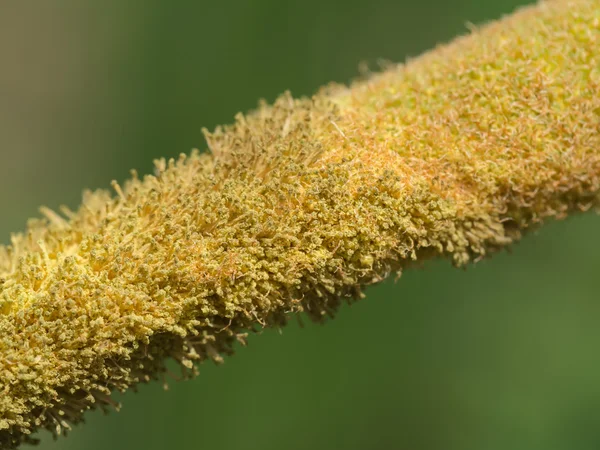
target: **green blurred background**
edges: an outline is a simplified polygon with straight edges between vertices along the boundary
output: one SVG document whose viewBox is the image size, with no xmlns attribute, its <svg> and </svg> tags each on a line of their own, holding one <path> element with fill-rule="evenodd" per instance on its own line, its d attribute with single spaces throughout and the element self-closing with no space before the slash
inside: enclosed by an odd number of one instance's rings
<svg viewBox="0 0 600 450">
<path fill-rule="evenodd" d="M 169 448 L 228 449 L 344 449 L 575 450 L 600 448 L 600 363 L 598 355 L 600 312 L 597 285 L 600 252 L 599 217 L 592 214 L 550 224 L 508 252 L 463 271 L 439 261 L 406 273 L 396 285 L 391 281 L 369 289 L 365 301 L 342 309 L 338 317 L 324 326 L 291 324 L 281 335 L 271 330 L 250 338 L 250 344 L 219 367 L 207 362 L 194 382 L 172 383 L 167 393 L 159 383 L 142 386 L 139 394 L 118 395 L 125 408 L 118 414 L 89 413 L 86 426 L 76 427 L 69 437 L 55 442 L 44 432 L 40 449 L 162 449 Z M 0 13 L 0 242 L 8 243 L 10 231 L 20 230 L 41 204 L 55 208 L 63 203 L 75 208 L 83 188 L 107 187 L 111 179 L 124 180 L 130 168 L 150 172 L 153 158 L 175 156 L 194 147 L 205 148 L 200 128 L 231 122 L 234 114 L 255 107 L 260 97 L 270 101 L 287 88 L 295 95 L 309 95 L 327 81 L 346 82 L 357 76 L 360 62 L 377 69 L 377 60 L 402 61 L 466 31 L 466 22 L 480 23 L 510 12 L 523 0 L 316 1 L 290 2 L 271 0 L 171 1 L 41 1 L 1 0 Z"/>
</svg>

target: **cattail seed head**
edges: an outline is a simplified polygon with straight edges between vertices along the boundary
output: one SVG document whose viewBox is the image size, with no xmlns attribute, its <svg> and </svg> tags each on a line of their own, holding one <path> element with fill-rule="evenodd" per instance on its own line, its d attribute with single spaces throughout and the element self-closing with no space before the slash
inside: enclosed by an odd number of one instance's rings
<svg viewBox="0 0 600 450">
<path fill-rule="evenodd" d="M 600 205 L 600 0 L 553 0 L 523 9 L 411 61 L 345 87 L 331 84 L 310 99 L 295 99 L 286 93 L 271 106 L 265 105 L 206 136 L 211 154 L 194 153 L 156 162 L 154 174 L 140 179 L 136 173 L 122 186 L 113 181 L 114 194 L 107 191 L 85 192 L 78 212 L 62 209 L 63 215 L 42 207 L 43 219 L 30 221 L 26 233 L 12 235 L 10 246 L 0 247 L 0 449 L 15 448 L 41 427 L 59 434 L 81 419 L 86 409 L 118 407 L 109 395 L 161 377 L 169 356 L 180 362 L 185 378 L 196 373 L 195 363 L 208 359 L 220 363 L 237 341 L 245 343 L 246 331 L 285 324 L 290 312 L 304 312 L 316 322 L 333 315 L 344 301 L 360 298 L 362 288 L 427 258 L 448 257 L 458 266 L 477 260 L 514 242 L 542 221 Z"/>
</svg>

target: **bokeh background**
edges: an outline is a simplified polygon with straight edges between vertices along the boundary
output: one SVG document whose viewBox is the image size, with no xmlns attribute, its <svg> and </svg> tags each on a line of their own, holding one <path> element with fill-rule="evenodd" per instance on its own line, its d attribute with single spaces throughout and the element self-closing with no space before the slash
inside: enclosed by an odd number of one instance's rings
<svg viewBox="0 0 600 450">
<path fill-rule="evenodd" d="M 338 317 L 324 326 L 299 327 L 294 321 L 281 334 L 267 330 L 220 367 L 207 362 L 194 382 L 172 383 L 166 393 L 159 382 L 142 386 L 139 392 L 116 396 L 125 406 L 119 414 L 88 413 L 86 425 L 76 427 L 69 437 L 55 442 L 44 432 L 40 449 L 141 449 L 192 448 L 218 450 L 257 449 L 290 449 L 579 450 L 600 448 L 600 385 L 598 271 L 600 264 L 600 217 L 590 214 L 547 225 L 508 252 L 462 271 L 441 260 L 406 273 L 396 285 L 391 280 L 368 290 L 366 300 L 342 309 Z M 277 0 L 159 1 L 1 0 L 0 11 L 0 242 L 8 243 L 10 232 L 23 229 L 27 218 L 38 215 L 38 205 L 76 207 L 83 188 L 108 187 L 111 179 L 125 180 L 131 167 L 149 173 L 153 159 L 205 147 L 200 128 L 231 122 L 235 113 L 256 107 L 259 97 L 270 101 L 287 88 L 295 95 L 310 95 L 328 81 L 347 82 L 357 76 L 360 63 L 376 69 L 378 60 L 402 61 L 466 31 L 466 22 L 480 23 L 510 12 L 524 0 L 369 0 L 307 0 L 292 2 Z"/>
</svg>

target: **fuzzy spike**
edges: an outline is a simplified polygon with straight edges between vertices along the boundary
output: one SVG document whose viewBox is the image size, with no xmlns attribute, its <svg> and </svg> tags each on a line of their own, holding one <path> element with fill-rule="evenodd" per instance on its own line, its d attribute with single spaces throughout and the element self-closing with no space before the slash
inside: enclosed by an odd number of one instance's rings
<svg viewBox="0 0 600 450">
<path fill-rule="evenodd" d="M 25 234 L 14 235 L 10 247 L 0 247 L 0 449 L 14 449 L 40 427 L 58 433 L 81 420 L 85 409 L 118 405 L 109 397 L 111 391 L 127 389 L 151 379 L 163 379 L 167 356 L 180 361 L 184 378 L 197 374 L 192 362 L 222 361 L 236 340 L 245 343 L 245 331 L 285 325 L 288 312 L 303 312 L 316 321 L 332 316 L 343 302 L 362 297 L 362 288 L 427 258 L 444 257 L 461 266 L 507 246 L 544 220 L 600 206 L 600 0 L 553 0 L 529 7 L 400 66 L 392 66 L 349 87 L 329 86 L 311 99 L 294 100 L 289 94 L 249 115 L 236 117 L 236 123 L 206 134 L 213 155 L 193 153 L 189 157 L 155 162 L 155 175 L 113 184 L 117 197 L 105 191 L 87 192 L 78 212 L 63 209 L 68 221 L 43 208 L 50 222 L 34 220 Z"/>
</svg>

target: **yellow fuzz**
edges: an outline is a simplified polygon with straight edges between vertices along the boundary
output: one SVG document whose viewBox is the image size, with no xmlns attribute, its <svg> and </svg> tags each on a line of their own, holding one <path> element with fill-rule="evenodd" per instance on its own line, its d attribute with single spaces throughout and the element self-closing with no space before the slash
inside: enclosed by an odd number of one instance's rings
<svg viewBox="0 0 600 450">
<path fill-rule="evenodd" d="M 0 449 L 15 448 L 40 427 L 58 433 L 80 420 L 87 409 L 112 405 L 111 394 L 161 376 L 170 357 L 180 362 L 187 377 L 196 374 L 195 364 L 209 358 L 219 362 L 248 331 L 285 324 L 289 313 L 305 311 L 315 321 L 332 315 L 343 302 L 359 298 L 364 287 L 427 258 L 448 257 L 459 267 L 509 245 L 541 221 L 600 206 L 600 0 L 552 0 L 524 9 L 400 66 L 395 66 L 350 86 L 329 85 L 310 99 L 294 99 L 288 94 L 206 136 L 211 154 L 193 153 L 171 161 L 157 160 L 155 174 L 140 179 L 135 175 L 121 187 L 113 181 L 115 196 L 106 191 L 86 192 L 77 213 L 64 208 L 61 214 L 42 208 L 44 219 L 31 221 L 25 233 L 12 235 L 10 246 L 0 248 Z"/>
</svg>

